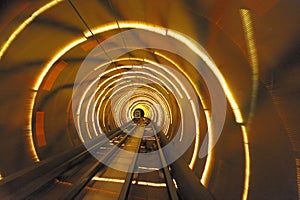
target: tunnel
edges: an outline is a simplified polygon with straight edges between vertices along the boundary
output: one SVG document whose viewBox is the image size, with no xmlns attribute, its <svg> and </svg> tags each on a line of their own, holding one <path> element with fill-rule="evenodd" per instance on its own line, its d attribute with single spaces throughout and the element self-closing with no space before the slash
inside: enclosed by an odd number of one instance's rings
<svg viewBox="0 0 300 200">
<path fill-rule="evenodd" d="M 0 85 L 1 90 L 0 119 L 0 199 L 140 199 L 221 200 L 300 199 L 300 140 L 299 136 L 300 68 L 300 2 L 296 0 L 268 0 L 262 1 L 240 0 L 166 0 L 162 1 L 138 0 L 1 0 L 0 7 Z"/>
</svg>

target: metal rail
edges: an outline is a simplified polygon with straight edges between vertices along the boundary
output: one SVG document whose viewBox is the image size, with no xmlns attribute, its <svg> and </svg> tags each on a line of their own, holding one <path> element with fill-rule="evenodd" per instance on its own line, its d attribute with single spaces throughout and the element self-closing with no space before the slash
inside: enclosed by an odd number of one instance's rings
<svg viewBox="0 0 300 200">
<path fill-rule="evenodd" d="M 90 151 L 93 151 L 99 147 L 104 144 L 105 140 L 102 139 L 106 136 L 101 135 L 91 141 L 86 145 L 90 147 L 87 150 L 83 144 L 69 151 L 62 154 L 38 163 L 34 166 L 19 172 L 10 176 L 6 178 L 0 182 L 0 195 L 2 198 L 13 199 L 23 199 L 30 195 L 69 169 L 79 163 L 83 160 L 88 156 Z M 127 128 L 127 127 L 132 124 L 131 122 L 118 129 L 107 134 L 109 139 L 113 138 L 120 134 L 123 128 Z"/>
<path fill-rule="evenodd" d="M 89 158 L 89 152 L 94 151 L 99 151 L 99 147 L 104 147 L 107 141 L 102 138 L 106 136 L 101 136 L 90 142 L 90 147 L 86 150 L 78 152 L 73 157 L 69 158 L 62 163 L 57 164 L 53 167 L 49 161 L 48 163 L 52 168 L 47 172 L 43 171 L 45 168 L 38 170 L 39 176 L 38 178 L 30 179 L 26 178 L 27 182 L 20 187 L 20 181 L 13 182 L 13 178 L 5 184 L 1 183 L 0 190 L 1 192 L 1 186 L 9 186 L 13 183 L 18 185 L 14 185 L 20 188 L 13 193 L 11 193 L 7 196 L 1 194 L 4 198 L 2 199 L 24 199 L 30 197 L 34 197 L 34 195 L 38 195 L 44 192 L 43 187 L 44 186 L 60 176 L 65 176 L 65 173 L 71 172 L 76 167 L 81 166 L 86 158 Z M 137 143 L 134 142 L 133 149 L 134 152 L 140 152 L 142 137 L 133 137 L 137 134 L 145 134 L 145 129 L 142 131 L 138 131 L 134 132 L 138 126 L 136 125 L 130 129 L 129 133 L 126 134 L 121 130 L 128 127 L 133 123 L 128 123 L 121 128 L 107 134 L 109 139 L 115 139 L 119 142 L 106 152 L 102 159 L 106 161 L 111 158 L 124 143 L 129 142 L 136 141 Z M 80 175 L 80 173 L 76 175 L 78 179 L 59 199 L 67 200 L 74 199 L 90 182 L 98 172 L 102 176 L 107 169 L 103 162 L 97 161 L 94 165 L 92 159 L 91 161 L 89 170 Z M 150 125 L 154 133 L 155 140 L 157 144 L 157 150 L 163 167 L 162 171 L 164 175 L 168 193 L 171 200 L 178 200 L 177 190 L 175 186 L 168 167 L 167 166 L 165 156 L 161 148 L 160 138 L 156 133 L 155 125 L 152 122 Z M 118 198 L 120 200 L 128 199 L 134 173 L 127 173 L 126 177 Z M 137 164 L 138 154 L 135 154 L 132 158 L 131 164 L 129 166 L 129 171 L 133 172 Z M 116 139 L 120 136 L 122 136 L 121 140 Z M 55 162 L 58 159 L 54 159 Z"/>
<path fill-rule="evenodd" d="M 132 180 L 134 173 L 128 173 L 126 176 L 124 185 L 123 186 L 119 196 L 118 200 L 126 200 L 129 193 L 130 187 L 132 183 Z M 137 162 L 137 154 L 135 154 L 132 161 L 131 165 L 129 167 L 129 171 L 133 172 Z M 139 152 L 141 144 L 141 138 L 138 138 L 138 147 L 135 152 L 135 153 Z"/>
<path fill-rule="evenodd" d="M 170 172 L 167 166 L 165 156 L 162 150 L 159 138 L 158 138 L 156 130 L 152 122 L 151 121 L 152 130 L 153 128 L 155 138 L 157 143 L 158 149 L 160 155 L 161 163 L 162 161 L 162 166 L 166 166 L 162 168 L 166 182 L 168 190 L 169 195 L 171 200 L 177 200 L 179 199 L 177 194 L 177 190 L 171 177 L 171 176 Z"/>
<path fill-rule="evenodd" d="M 105 166 L 102 162 L 98 161 L 71 187 L 60 199 L 65 200 L 70 200 L 75 198 L 80 192 L 89 182 L 101 168 Z M 125 143 L 125 142 L 128 138 L 130 134 L 132 132 L 137 128 L 135 126 L 130 132 L 129 134 L 127 134 L 120 140 L 116 146 L 112 147 L 112 149 L 108 152 L 106 154 L 103 158 L 103 160 L 107 160 L 108 159 L 118 150 L 121 145 Z"/>
<path fill-rule="evenodd" d="M 189 168 L 187 163 L 186 162 L 183 158 L 180 158 L 173 162 L 170 166 L 172 170 L 172 174 L 177 183 L 178 187 L 178 193 L 182 199 L 201 200 L 213 200 L 215 199 L 213 195 L 202 185 L 198 178 L 193 171 Z M 168 140 L 165 135 L 161 134 L 163 133 L 158 133 L 159 136 L 161 141 L 162 145 L 164 145 L 168 144 Z M 174 149 L 176 149 L 175 146 Z M 172 145 L 174 144 L 169 144 Z"/>
<path fill-rule="evenodd" d="M 162 166 L 166 166 L 162 168 L 166 182 L 169 195 L 170 199 L 173 200 L 178 200 L 177 190 L 172 179 L 170 172 L 168 168 L 166 164 L 166 160 L 161 148 L 160 142 L 158 137 L 156 134 L 156 130 L 153 124 L 151 124 L 151 128 L 153 129 L 159 153 L 159 156 L 162 163 Z M 128 173 L 125 179 L 125 182 L 120 193 L 118 200 L 125 200 L 127 199 L 132 181 L 133 173 Z M 137 156 L 136 155 L 133 159 L 131 167 L 131 171 L 133 171 L 132 169 L 136 166 L 137 158 Z M 137 148 L 140 149 L 140 148 L 141 147 Z"/>
</svg>

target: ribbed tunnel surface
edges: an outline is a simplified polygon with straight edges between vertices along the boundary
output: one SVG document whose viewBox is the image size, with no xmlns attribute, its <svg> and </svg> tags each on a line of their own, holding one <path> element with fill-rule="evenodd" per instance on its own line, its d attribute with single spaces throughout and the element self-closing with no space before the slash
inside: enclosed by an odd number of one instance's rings
<svg viewBox="0 0 300 200">
<path fill-rule="evenodd" d="M 300 28 L 298 24 L 300 17 L 298 1 L 271 0 L 256 2 L 246 0 L 228 1 L 170 1 L 72 0 L 43 0 L 36 2 L 20 0 L 16 1 L 2 1 L 0 19 L 0 79 L 1 83 L 0 126 L 2 138 L 0 142 L 0 197 L 11 199 L 214 199 L 298 199 L 300 189 L 299 132 L 299 42 Z"/>
</svg>

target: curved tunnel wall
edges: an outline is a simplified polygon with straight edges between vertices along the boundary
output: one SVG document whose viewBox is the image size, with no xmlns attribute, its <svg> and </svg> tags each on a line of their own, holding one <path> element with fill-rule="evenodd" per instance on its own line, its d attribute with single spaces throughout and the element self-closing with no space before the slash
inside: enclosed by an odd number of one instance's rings
<svg viewBox="0 0 300 200">
<path fill-rule="evenodd" d="M 224 5 L 222 9 L 212 3 L 180 1 L 155 4 L 145 1 L 138 2 L 130 1 L 125 5 L 120 1 L 105 2 L 91 1 L 87 3 L 80 1 L 73 1 L 74 5 L 90 27 L 126 20 L 144 22 L 178 31 L 191 37 L 205 47 L 226 80 L 245 119 L 249 116 L 252 82 L 251 67 L 248 61 L 246 44 L 238 10 L 248 6 L 256 18 L 256 31 L 261 70 L 261 85 L 258 90 L 256 106 L 251 124 L 247 125 L 251 154 L 251 169 L 249 199 L 256 199 L 262 197 L 285 197 L 289 194 L 292 198 L 297 195 L 296 184 L 296 168 L 294 155 L 296 151 L 295 138 L 291 138 L 289 132 L 285 130 L 287 124 L 282 114 L 278 114 L 278 106 L 273 106 L 273 93 L 269 94 L 267 72 L 275 62 L 270 58 L 294 48 L 292 44 L 300 30 L 295 28 L 293 3 L 289 4 L 282 1 L 274 4 L 268 11 L 253 5 L 247 4 L 247 1 L 236 3 L 231 2 Z M 29 147 L 27 131 L 31 128 L 35 131 L 39 128 L 43 129 L 45 133 L 44 139 L 34 135 L 34 143 L 39 153 L 47 157 L 68 149 L 80 142 L 74 128 L 70 102 L 74 78 L 83 59 L 97 43 L 92 37 L 64 54 L 51 68 L 44 81 L 50 76 L 49 81 L 55 77 L 55 70 L 58 75 L 52 86 L 46 86 L 43 81 L 40 88 L 34 88 L 38 76 L 56 53 L 65 45 L 86 33 L 87 29 L 70 5 L 67 1 L 62 1 L 38 15 L 16 37 L 1 57 L 1 84 L 9 87 L 2 87 L 1 119 L 2 123 L 3 142 L 0 158 L 1 175 L 4 177 L 32 164 L 35 160 Z M 245 163 L 242 133 L 240 126 L 235 120 L 235 116 L 232 109 L 228 106 L 225 124 L 220 140 L 214 150 L 214 165 L 208 187 L 216 197 L 225 196 L 238 199 L 243 195 L 245 171 Z M 5 43 L 16 28 L 33 13 L 48 2 L 30 3 L 19 2 L 12 7 L 7 5 L 7 9 L 15 10 L 19 13 L 7 12 L 9 17 L 3 17 L 8 21 L 6 27 L 2 29 L 1 42 Z M 284 38 L 285 43 L 279 41 L 276 48 L 270 51 L 271 45 L 263 45 L 263 39 L 267 34 L 263 27 L 264 23 L 268 29 L 273 26 L 280 38 Z M 199 88 L 206 95 L 204 101 L 209 105 L 209 99 L 204 81 L 188 67 L 185 70 L 197 84 Z M 278 14 L 290 15 L 291 20 L 286 25 L 285 31 L 279 31 L 275 22 L 277 18 L 273 16 Z M 197 161 L 193 171 L 200 177 L 205 165 L 205 159 Z M 101 41 L 111 35 L 117 34 L 120 30 L 116 29 L 96 36 Z M 27 114 L 33 97 L 40 100 L 36 101 L 32 117 Z M 192 156 L 193 145 L 183 156 L 189 164 Z M 116 127 L 113 115 L 108 115 L 107 122 L 111 123 L 111 128 Z M 163 62 L 167 61 L 149 53 L 142 55 Z M 176 56 L 165 54 L 171 57 L 183 66 L 188 66 L 184 60 L 178 60 Z M 200 120 L 201 133 L 207 129 L 207 123 Z M 34 126 L 37 120 L 45 121 L 43 128 Z M 201 108 L 201 117 L 205 118 L 205 111 Z M 27 126 L 31 118 L 33 123 L 32 127 Z M 236 184 L 225 185 L 229 180 Z M 287 9 L 292 10 L 287 14 Z M 235 185 L 239 186 L 238 190 Z"/>
</svg>

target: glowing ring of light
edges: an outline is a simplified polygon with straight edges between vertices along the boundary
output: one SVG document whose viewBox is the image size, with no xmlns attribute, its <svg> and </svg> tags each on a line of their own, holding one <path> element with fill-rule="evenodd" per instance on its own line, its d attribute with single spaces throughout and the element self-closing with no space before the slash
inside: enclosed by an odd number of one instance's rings
<svg viewBox="0 0 300 200">
<path fill-rule="evenodd" d="M 144 29 L 155 30 L 153 31 L 159 32 L 163 29 L 161 28 L 155 29 L 158 27 L 156 26 L 155 26 L 139 22 L 128 22 L 124 23 L 120 22 L 123 28 L 128 27 L 138 27 L 140 28 L 145 27 Z M 30 103 L 29 116 L 29 123 L 28 127 L 30 133 L 29 134 L 29 135 L 31 139 L 30 145 L 31 143 L 33 153 L 36 158 L 36 160 L 39 160 L 34 147 L 32 139 L 32 122 L 31 118 L 33 110 L 33 107 L 35 103 L 36 92 L 35 91 L 32 98 L 32 102 Z M 230 98 L 229 102 L 234 112 L 236 119 L 242 119 L 239 108 L 235 102 L 235 101 L 232 94 L 227 95 L 229 94 L 227 93 L 231 93 L 228 87 L 224 87 L 226 88 L 226 92 L 227 98 Z M 47 73 L 42 73 L 38 78 L 38 80 L 43 80 L 53 63 L 63 55 L 63 53 L 57 53 L 58 56 L 54 56 L 48 64 L 46 68 L 42 71 Z M 97 28 L 98 32 L 98 33 L 114 29 L 118 29 L 117 24 L 108 24 L 107 26 L 105 25 L 101 27 Z M 249 176 L 245 179 L 249 180 L 245 184 L 249 185 L 249 183 L 250 169 L 246 167 L 247 172 L 245 176 Z M 69 50 L 74 47 L 72 42 L 71 44 L 67 46 L 68 47 L 62 49 L 62 52 L 67 52 L 63 50 Z M 243 138 L 244 142 L 249 140 L 248 139 L 247 133 L 246 130 L 244 135 L 243 133 Z M 37 81 L 34 87 L 34 89 L 39 88 L 41 83 L 40 81 Z M 249 148 L 250 147 L 246 146 L 244 147 L 245 151 L 249 152 Z M 80 41 L 77 42 L 78 44 L 86 40 L 83 37 Z M 247 165 L 249 168 L 250 162 L 250 158 L 245 158 L 248 159 L 249 164 Z M 236 121 L 240 123 L 243 120 L 238 120 Z M 249 153 L 244 156 L 249 157 Z M 248 187 L 246 187 L 245 190 L 248 191 Z M 216 67 L 213 64 L 212 67 Z M 57 1 L 52 1 L 55 2 Z"/>
<path fill-rule="evenodd" d="M 114 58 L 118 58 L 120 55 L 124 55 L 125 51 L 130 51 L 134 49 L 151 48 L 151 46 L 137 46 L 140 44 L 128 44 L 132 49 L 125 48 L 121 45 L 120 47 L 116 41 L 119 41 L 120 33 L 114 36 L 113 46 L 106 46 L 111 44 L 110 37 L 92 50 L 83 62 L 81 67 L 78 72 L 74 86 L 76 86 L 73 91 L 73 96 L 76 100 L 78 95 L 82 96 L 82 92 L 79 91 L 84 90 L 84 95 L 86 95 L 86 91 L 91 90 L 91 86 L 86 86 L 80 87 L 82 82 L 84 82 L 86 74 L 91 72 L 94 66 L 98 65 L 97 61 L 95 62 L 89 62 L 89 57 L 95 61 L 94 57 L 97 57 L 97 60 L 101 61 L 101 63 L 105 63 L 111 61 L 111 63 Z M 178 91 L 179 98 L 181 102 L 186 102 L 185 105 L 191 105 L 191 107 L 186 107 L 186 113 L 182 116 L 189 115 L 193 115 L 184 123 L 188 123 L 187 130 L 195 126 L 197 130 L 193 130 L 189 133 L 197 132 L 197 136 L 196 143 L 198 140 L 198 144 L 196 144 L 196 150 L 199 145 L 199 121 L 198 116 L 199 112 L 197 109 L 200 107 L 196 107 L 192 99 L 197 99 L 196 97 L 192 98 L 192 94 L 186 93 L 186 97 L 182 98 L 183 95 Z M 162 148 L 168 149 L 173 148 L 175 143 L 177 152 L 173 150 L 167 150 L 169 154 L 173 154 L 168 161 L 172 162 L 185 152 L 189 145 L 188 144 L 192 143 L 194 138 L 196 135 L 192 134 L 190 138 L 189 136 L 180 139 L 176 136 L 171 140 L 177 140 L 178 142 L 174 142 L 170 145 L 168 144 Z M 122 32 L 122 36 L 126 33 L 132 34 L 134 32 L 138 34 L 143 34 L 143 37 L 147 36 L 154 37 L 161 37 L 161 35 L 154 34 L 148 31 L 146 32 L 142 30 L 133 29 L 131 30 Z M 177 72 L 177 77 L 182 77 L 179 79 L 186 80 L 186 84 L 181 84 L 188 86 L 189 82 L 182 75 Z M 111 166 L 112 163 L 107 163 L 109 166 L 122 171 L 127 169 L 122 169 L 121 166 Z M 109 60 L 107 60 L 107 54 L 103 53 L 103 49 L 109 50 Z M 164 49 L 164 47 L 155 45 L 152 47 L 155 49 Z M 172 39 L 172 43 L 177 41 L 173 38 L 167 37 L 168 43 Z M 77 111 L 79 106 L 75 103 L 73 109 Z M 95 80 L 98 81 L 96 77 L 91 79 L 93 84 L 95 84 Z M 168 79 L 162 74 L 159 75 L 166 78 L 163 79 Z M 194 119 L 192 122 L 191 120 L 194 114 Z M 193 89 L 188 90 L 192 93 Z M 81 68 L 84 71 L 81 74 Z M 127 39 L 130 35 L 127 35 L 126 38 Z M 112 47 L 114 51 L 110 51 Z M 105 160 L 101 160 L 101 162 L 105 162 Z M 174 50 L 170 50 L 172 51 L 178 53 Z M 105 68 L 101 70 L 106 70 L 106 66 Z M 187 49 L 188 52 L 192 51 Z M 133 42 L 137 40 L 135 38 Z M 122 152 L 122 149 L 118 150 Z M 196 152 L 195 156 L 197 156 Z M 179 41 L 176 42 L 179 43 Z M 220 97 L 220 95 L 217 96 Z M 225 94 L 224 97 L 225 100 Z"/>
<path fill-rule="evenodd" d="M 121 74 L 132 74 L 130 71 L 128 72 L 124 72 L 116 74 L 108 78 L 99 85 L 98 84 L 97 90 L 95 90 L 91 96 L 91 97 L 88 103 L 88 107 L 90 106 L 91 100 L 94 96 L 97 91 L 98 90 L 99 90 L 102 85 L 106 83 L 112 79 L 117 77 Z M 107 74 L 116 70 L 118 70 L 115 68 L 112 69 L 105 72 L 98 76 L 103 76 Z M 149 74 L 147 74 L 141 71 L 136 71 L 135 74 L 143 74 L 147 76 L 149 76 Z M 84 98 L 87 93 L 87 91 L 85 91 L 85 92 L 81 98 L 81 100 L 80 102 L 82 102 Z M 97 80 L 95 80 L 87 87 L 90 88 L 92 84 L 95 84 Z M 128 68 L 128 66 L 120 66 L 122 67 L 118 67 L 118 69 L 126 68 Z M 87 113 L 89 112 L 86 112 L 85 119 L 86 124 L 87 122 Z M 93 125 L 94 129 L 96 135 L 98 135 L 96 131 L 95 125 Z M 89 130 L 87 130 L 89 136 L 91 139 L 91 134 Z M 80 126 L 78 117 L 77 119 L 77 123 L 79 127 Z M 77 111 L 76 110 L 77 114 L 81 108 L 79 107 Z M 94 115 L 92 115 L 92 121 L 94 121 Z M 111 83 L 112 84 L 118 81 L 119 80 L 116 80 Z M 105 88 L 104 88 L 100 95 L 99 96 L 105 91 Z M 154 76 L 150 76 L 153 78 L 158 79 Z M 83 139 L 81 135 L 80 134 L 80 138 Z M 159 78 L 158 80 L 161 82 L 162 82 Z M 170 111 L 170 107 L 168 104 L 169 109 Z M 102 132 L 100 129 L 100 133 Z M 151 70 L 154 71 L 155 73 L 155 70 Z M 94 70 L 93 72 L 90 73 L 94 73 Z M 98 101 L 98 97 L 97 100 L 95 101 Z M 144 67 L 145 69 L 147 68 L 145 67 Z M 186 90 L 185 93 L 187 93 Z M 97 69 L 99 68 L 98 66 Z M 106 88 L 108 87 L 107 85 Z M 81 104 L 83 103 L 79 103 Z M 98 120 L 97 121 L 98 123 Z"/>
<path fill-rule="evenodd" d="M 97 113 L 97 117 L 100 110 L 102 102 L 100 102 L 100 104 L 98 106 Z M 150 86 L 146 85 L 140 83 L 139 85 L 147 87 L 148 87 Z M 110 93 L 112 89 L 113 91 L 114 87 L 113 87 L 109 89 L 110 90 L 106 92 L 109 93 Z M 96 100 L 96 102 L 100 100 L 98 99 L 102 96 L 99 95 Z M 105 94 L 102 99 L 105 99 L 107 95 Z M 104 106 L 105 109 L 107 102 L 108 104 L 108 100 Z M 163 103 L 165 104 L 166 99 L 165 101 L 164 99 Z M 103 113 L 105 113 L 105 110 L 103 110 Z M 112 94 L 109 96 L 113 96 L 113 94 Z M 120 123 L 117 124 L 120 126 Z M 151 89 L 156 89 L 154 88 L 153 88 Z M 166 101 L 167 105 L 168 105 L 168 104 Z M 98 124 L 98 119 L 97 122 Z"/>
</svg>

